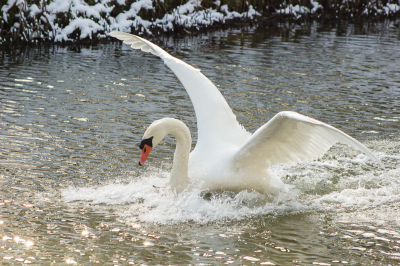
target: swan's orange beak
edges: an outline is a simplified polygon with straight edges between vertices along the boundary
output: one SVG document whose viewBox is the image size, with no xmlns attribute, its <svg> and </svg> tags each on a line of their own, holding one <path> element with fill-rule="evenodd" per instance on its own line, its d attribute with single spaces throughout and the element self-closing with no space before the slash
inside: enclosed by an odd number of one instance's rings
<svg viewBox="0 0 400 266">
<path fill-rule="evenodd" d="M 139 160 L 139 165 L 142 166 L 145 162 L 147 159 L 152 148 L 152 147 L 148 146 L 150 145 L 145 144 L 142 150 L 142 152 L 141 156 Z"/>
</svg>

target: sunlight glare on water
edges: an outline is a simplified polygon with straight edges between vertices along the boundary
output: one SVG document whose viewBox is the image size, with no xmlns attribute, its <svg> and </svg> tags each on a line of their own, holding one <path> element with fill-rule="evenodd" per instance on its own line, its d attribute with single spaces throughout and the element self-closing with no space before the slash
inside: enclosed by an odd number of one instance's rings
<svg viewBox="0 0 400 266">
<path fill-rule="evenodd" d="M 152 121 L 168 116 L 180 119 L 189 126 L 195 146 L 197 137 L 196 118 L 189 97 L 172 72 L 155 56 L 131 50 L 129 46 L 114 43 L 82 48 L 79 53 L 59 46 L 39 47 L 2 52 L 0 73 L 0 265 L 32 264 L 83 265 L 181 264 L 332 265 L 395 265 L 400 263 L 400 127 L 398 62 L 400 58 L 398 31 L 392 22 L 373 25 L 342 25 L 337 27 L 280 25 L 276 28 L 220 31 L 178 39 L 162 38 L 152 40 L 172 54 L 198 68 L 217 85 L 243 126 L 252 133 L 279 111 L 292 110 L 331 124 L 354 137 L 367 146 L 383 163 L 386 169 L 380 168 L 366 156 L 344 145 L 336 145 L 318 160 L 287 167 L 273 165 L 272 169 L 286 184 L 290 191 L 274 196 L 246 190 L 239 193 L 202 191 L 196 186 L 175 196 L 167 185 L 176 141 L 168 136 L 153 152 L 143 168 L 136 165 L 140 154 L 139 144 L 144 131 Z"/>
</svg>

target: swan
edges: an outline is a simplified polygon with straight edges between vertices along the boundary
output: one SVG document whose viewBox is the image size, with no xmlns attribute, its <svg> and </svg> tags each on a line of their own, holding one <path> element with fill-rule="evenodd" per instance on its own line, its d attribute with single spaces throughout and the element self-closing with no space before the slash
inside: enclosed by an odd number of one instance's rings
<svg viewBox="0 0 400 266">
<path fill-rule="evenodd" d="M 322 155 L 332 146 L 336 143 L 346 144 L 362 152 L 374 160 L 383 168 L 383 164 L 368 148 L 350 136 L 330 125 L 292 111 L 281 111 L 252 134 L 239 124 L 232 110 L 220 92 L 212 82 L 197 69 L 179 59 L 172 56 L 158 46 L 138 36 L 122 32 L 111 32 L 110 35 L 130 45 L 134 49 L 140 49 L 145 52 L 149 52 L 161 58 L 164 62 L 175 74 L 181 82 L 189 95 L 195 110 L 198 132 L 198 139 L 194 150 L 190 152 L 192 143 L 190 131 L 182 121 L 169 117 L 154 121 L 146 130 L 139 146 L 142 152 L 138 165 L 143 165 L 148 157 L 151 150 L 156 147 L 166 135 L 173 135 L 176 140 L 176 147 L 169 182 L 171 188 L 175 193 L 179 193 L 193 185 L 209 190 L 226 190 L 238 192 L 243 190 L 256 191 L 261 193 L 274 194 L 288 190 L 285 185 L 268 167 L 273 164 L 293 165 L 302 161 L 315 159 Z"/>
</svg>

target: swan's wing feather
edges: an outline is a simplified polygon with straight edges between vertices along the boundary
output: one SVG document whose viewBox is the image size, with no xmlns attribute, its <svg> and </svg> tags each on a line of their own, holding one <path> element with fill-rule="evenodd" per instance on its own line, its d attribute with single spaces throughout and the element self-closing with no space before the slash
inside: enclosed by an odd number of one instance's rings
<svg viewBox="0 0 400 266">
<path fill-rule="evenodd" d="M 140 49 L 146 52 L 150 52 L 155 55 L 158 55 L 158 53 L 144 42 L 145 40 L 137 36 L 130 34 L 122 32 L 113 32 L 109 33 L 111 36 L 123 41 L 126 45 L 127 44 L 131 45 L 131 48 L 136 49 Z"/>
<path fill-rule="evenodd" d="M 255 164 L 279 164 L 292 165 L 305 160 L 313 160 L 322 155 L 332 146 L 336 143 L 346 144 L 364 153 L 371 158 L 379 163 L 382 168 L 385 168 L 378 158 L 362 144 L 353 138 L 341 131 L 329 125 L 314 119 L 299 114 L 295 112 L 285 111 L 287 112 L 281 112 L 276 115 L 268 122 L 258 129 L 241 147 L 235 155 L 234 162 L 239 165 L 252 163 Z"/>
<path fill-rule="evenodd" d="M 110 35 L 124 41 L 125 44 L 130 44 L 133 49 L 140 49 L 146 52 L 150 52 L 160 57 L 164 62 L 175 74 L 181 82 L 189 95 L 195 110 L 197 120 L 198 134 L 198 141 L 196 146 L 205 146 L 213 143 L 224 142 L 242 143 L 248 136 L 248 132 L 241 127 L 237 121 L 235 116 L 225 99 L 215 85 L 197 69 L 179 59 L 172 56 L 158 46 L 138 36 L 122 32 L 111 32 Z"/>
</svg>

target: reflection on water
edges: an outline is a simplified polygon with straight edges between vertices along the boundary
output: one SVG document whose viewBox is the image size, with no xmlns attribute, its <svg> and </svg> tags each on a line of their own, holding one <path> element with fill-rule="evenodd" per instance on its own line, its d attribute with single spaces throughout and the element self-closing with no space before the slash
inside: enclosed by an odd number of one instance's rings
<svg viewBox="0 0 400 266">
<path fill-rule="evenodd" d="M 148 165 L 143 168 L 136 166 L 140 151 L 137 146 L 146 127 L 154 120 L 166 116 L 173 116 L 186 122 L 196 140 L 196 121 L 189 98 L 171 71 L 156 57 L 116 44 L 82 48 L 80 53 L 56 46 L 2 52 L 0 68 L 0 260 L 2 265 L 37 264 L 108 265 L 151 264 L 182 264 L 345 265 L 377 265 L 398 264 L 400 260 L 400 224 L 398 218 L 400 198 L 400 151 L 399 70 L 400 48 L 397 29 L 390 23 L 374 25 L 324 27 L 317 25 L 215 32 L 181 39 L 164 38 L 153 40 L 172 54 L 201 69 L 203 73 L 216 83 L 240 121 L 251 132 L 281 110 L 293 110 L 332 124 L 360 140 L 380 158 L 387 168 L 384 172 L 366 157 L 344 146 L 337 145 L 319 160 L 290 167 L 274 166 L 274 170 L 290 187 L 290 191 L 276 197 L 250 192 L 214 194 L 206 201 L 199 191 L 187 191 L 175 198 L 168 189 L 167 183 L 174 145 L 173 138 L 167 138 L 153 153 Z"/>
</svg>

